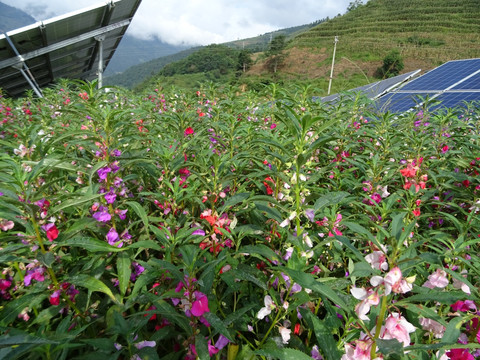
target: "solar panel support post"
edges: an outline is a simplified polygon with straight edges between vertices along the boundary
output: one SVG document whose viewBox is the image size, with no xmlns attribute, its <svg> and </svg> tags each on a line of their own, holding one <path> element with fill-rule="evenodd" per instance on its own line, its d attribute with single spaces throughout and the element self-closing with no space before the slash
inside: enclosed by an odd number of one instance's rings
<svg viewBox="0 0 480 360">
<path fill-rule="evenodd" d="M 333 77 L 334 66 L 336 50 L 336 46 L 338 41 L 338 36 L 335 36 L 334 41 L 334 48 L 332 62 L 331 71 L 329 81 L 329 83 L 327 95 L 330 95 L 331 90 L 331 86 Z"/>
<path fill-rule="evenodd" d="M 103 61 L 104 63 L 103 56 L 103 42 L 105 39 L 105 35 L 102 35 L 95 37 L 95 39 L 98 43 L 99 47 L 98 56 L 98 74 L 97 72 L 98 80 L 98 89 L 100 89 L 103 85 Z"/>
<path fill-rule="evenodd" d="M 14 44 L 6 33 L 4 35 L 9 45 L 12 49 L 16 55 L 20 62 L 16 64 L 12 65 L 13 68 L 20 71 L 21 73 L 39 98 L 43 98 L 43 95 L 38 84 L 37 84 L 33 75 L 30 71 L 23 58 L 18 51 Z"/>
</svg>

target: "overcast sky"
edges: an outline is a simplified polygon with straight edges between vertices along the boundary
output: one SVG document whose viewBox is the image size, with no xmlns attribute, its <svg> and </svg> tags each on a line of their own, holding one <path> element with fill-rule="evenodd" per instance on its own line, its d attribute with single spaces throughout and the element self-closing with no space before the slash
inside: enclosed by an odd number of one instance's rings
<svg viewBox="0 0 480 360">
<path fill-rule="evenodd" d="M 328 17 L 333 17 L 339 14 L 343 14 L 351 0 L 183 0 L 143 0 L 129 28 L 128 33 L 134 36 L 144 38 L 155 36 L 161 40 L 172 44 L 199 45 L 205 45 L 252 37 L 283 28 L 306 24 Z M 37 20 L 44 20 L 54 16 L 60 15 L 86 7 L 107 2 L 99 0 L 0 0 L 5 4 L 19 8 L 28 13 Z"/>
</svg>

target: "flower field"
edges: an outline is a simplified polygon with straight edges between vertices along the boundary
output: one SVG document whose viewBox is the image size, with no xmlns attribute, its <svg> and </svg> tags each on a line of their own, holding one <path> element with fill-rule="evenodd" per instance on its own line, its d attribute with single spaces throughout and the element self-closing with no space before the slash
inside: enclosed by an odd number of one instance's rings
<svg viewBox="0 0 480 360">
<path fill-rule="evenodd" d="M 426 359 L 480 359 L 480 253 L 480 106 L 472 106 L 435 113 L 425 108 L 405 114 L 379 114 L 364 98 L 348 99 L 328 107 L 312 97 L 308 88 L 288 89 L 271 84 L 261 94 L 207 86 L 194 93 L 154 89 L 143 95 L 131 95 L 121 90 L 97 91 L 91 83 L 66 83 L 47 91 L 45 98 L 0 99 L 0 359 L 197 359 Z"/>
</svg>

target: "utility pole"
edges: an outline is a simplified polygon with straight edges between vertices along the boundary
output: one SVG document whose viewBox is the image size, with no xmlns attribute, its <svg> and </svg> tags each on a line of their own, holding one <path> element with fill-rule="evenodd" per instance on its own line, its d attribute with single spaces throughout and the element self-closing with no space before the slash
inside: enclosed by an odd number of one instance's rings
<svg viewBox="0 0 480 360">
<path fill-rule="evenodd" d="M 330 95 L 332 81 L 333 77 L 334 65 L 335 59 L 336 47 L 338 40 L 338 36 L 335 36 L 334 43 L 334 48 L 332 62 L 331 71 L 329 81 L 329 83 L 327 95 Z"/>
</svg>

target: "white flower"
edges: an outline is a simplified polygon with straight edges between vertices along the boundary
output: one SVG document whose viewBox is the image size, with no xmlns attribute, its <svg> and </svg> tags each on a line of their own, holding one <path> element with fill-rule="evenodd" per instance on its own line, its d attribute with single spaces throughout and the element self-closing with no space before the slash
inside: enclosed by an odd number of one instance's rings
<svg viewBox="0 0 480 360">
<path fill-rule="evenodd" d="M 282 338 L 282 342 L 285 344 L 287 344 L 290 339 L 291 329 L 285 328 L 287 327 L 280 326 L 279 328 L 279 332 Z"/>
<path fill-rule="evenodd" d="M 264 304 L 266 305 L 262 308 L 260 310 L 257 314 L 257 318 L 259 319 L 263 319 L 266 316 L 270 314 L 273 309 L 275 309 L 275 305 L 272 299 L 269 295 L 266 295 L 264 299 Z"/>
</svg>

